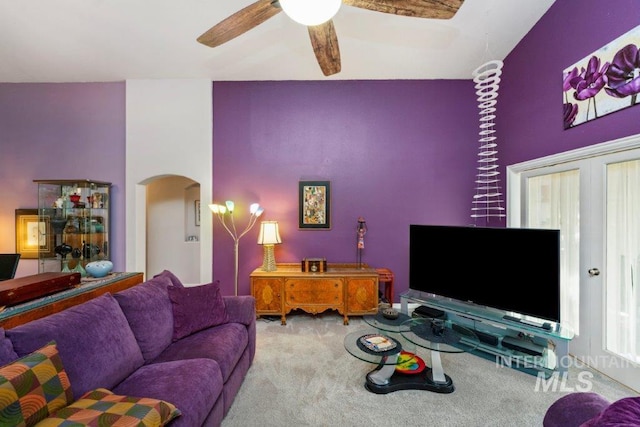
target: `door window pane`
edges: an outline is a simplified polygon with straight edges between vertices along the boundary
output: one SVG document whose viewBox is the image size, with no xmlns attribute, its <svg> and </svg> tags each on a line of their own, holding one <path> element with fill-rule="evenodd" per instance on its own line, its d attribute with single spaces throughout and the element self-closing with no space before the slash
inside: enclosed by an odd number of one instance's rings
<svg viewBox="0 0 640 427">
<path fill-rule="evenodd" d="M 636 160 L 607 165 L 606 182 L 606 266 L 605 277 L 606 321 L 605 336 L 607 349 L 629 360 L 640 362 L 639 316 L 640 298 L 638 273 L 640 269 L 640 160 Z"/>
<path fill-rule="evenodd" d="M 531 228 L 560 229 L 561 257 L 560 261 L 561 271 L 561 322 L 574 330 L 575 334 L 579 334 L 580 285 L 579 277 L 580 229 L 579 215 L 580 203 L 580 177 L 578 169 L 532 177 L 527 180 L 527 196 L 524 226 Z"/>
</svg>

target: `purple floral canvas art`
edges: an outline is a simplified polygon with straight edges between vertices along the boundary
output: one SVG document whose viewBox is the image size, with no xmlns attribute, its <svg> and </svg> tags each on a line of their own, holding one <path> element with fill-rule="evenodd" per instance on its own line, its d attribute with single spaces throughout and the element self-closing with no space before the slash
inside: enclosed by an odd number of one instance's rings
<svg viewBox="0 0 640 427">
<path fill-rule="evenodd" d="M 564 128 L 567 129 L 625 108 L 640 104 L 640 25 L 585 58 L 566 68 L 563 72 L 563 118 Z"/>
</svg>

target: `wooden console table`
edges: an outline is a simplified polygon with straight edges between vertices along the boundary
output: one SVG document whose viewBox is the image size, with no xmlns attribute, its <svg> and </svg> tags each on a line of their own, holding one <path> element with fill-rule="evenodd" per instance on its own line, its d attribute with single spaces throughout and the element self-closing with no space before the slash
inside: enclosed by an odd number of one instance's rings
<svg viewBox="0 0 640 427">
<path fill-rule="evenodd" d="M 7 329 L 41 318 L 87 301 L 108 292 L 115 293 L 139 284 L 143 282 L 144 273 L 123 273 L 114 273 L 102 279 L 95 279 L 82 282 L 76 287 L 10 307 L 4 308 L 0 313 L 0 327 Z"/>
<path fill-rule="evenodd" d="M 349 323 L 348 316 L 374 314 L 378 312 L 378 285 L 379 275 L 376 270 L 368 267 L 358 268 L 356 264 L 327 264 L 327 272 L 302 272 L 300 263 L 277 264 L 277 270 L 272 272 L 266 272 L 258 268 L 250 274 L 251 293 L 256 299 L 256 315 L 280 315 L 282 325 L 286 325 L 286 314 L 295 309 L 299 309 L 311 314 L 317 314 L 327 310 L 337 310 L 343 317 L 345 326 Z"/>
</svg>

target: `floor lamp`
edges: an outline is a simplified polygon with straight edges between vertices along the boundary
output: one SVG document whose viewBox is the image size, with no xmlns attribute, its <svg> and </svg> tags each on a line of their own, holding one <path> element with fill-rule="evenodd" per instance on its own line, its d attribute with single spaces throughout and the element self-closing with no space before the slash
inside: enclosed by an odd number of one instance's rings
<svg viewBox="0 0 640 427">
<path fill-rule="evenodd" d="M 259 216 L 264 212 L 264 208 L 260 207 L 258 203 L 254 203 L 250 205 L 250 217 L 247 225 L 241 233 L 238 233 L 233 216 L 235 205 L 233 201 L 227 200 L 224 205 L 218 204 L 209 204 L 209 207 L 223 226 L 231 236 L 234 242 L 234 264 L 235 268 L 234 285 L 234 290 L 236 297 L 238 294 L 238 275 L 239 265 L 238 261 L 239 257 L 239 241 L 255 224 Z"/>
</svg>

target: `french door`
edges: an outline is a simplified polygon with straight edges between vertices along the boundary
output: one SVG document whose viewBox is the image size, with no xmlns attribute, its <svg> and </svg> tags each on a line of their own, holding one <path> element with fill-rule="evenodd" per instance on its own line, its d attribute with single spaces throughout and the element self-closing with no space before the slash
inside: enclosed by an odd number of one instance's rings
<svg viewBox="0 0 640 427">
<path fill-rule="evenodd" d="M 640 136 L 620 140 L 509 167 L 509 226 L 561 229 L 561 322 L 575 331 L 575 337 L 569 344 L 570 353 L 583 362 L 635 390 L 640 390 L 640 323 L 640 147 Z M 560 361 L 566 364 L 575 363 L 570 361 Z"/>
</svg>

